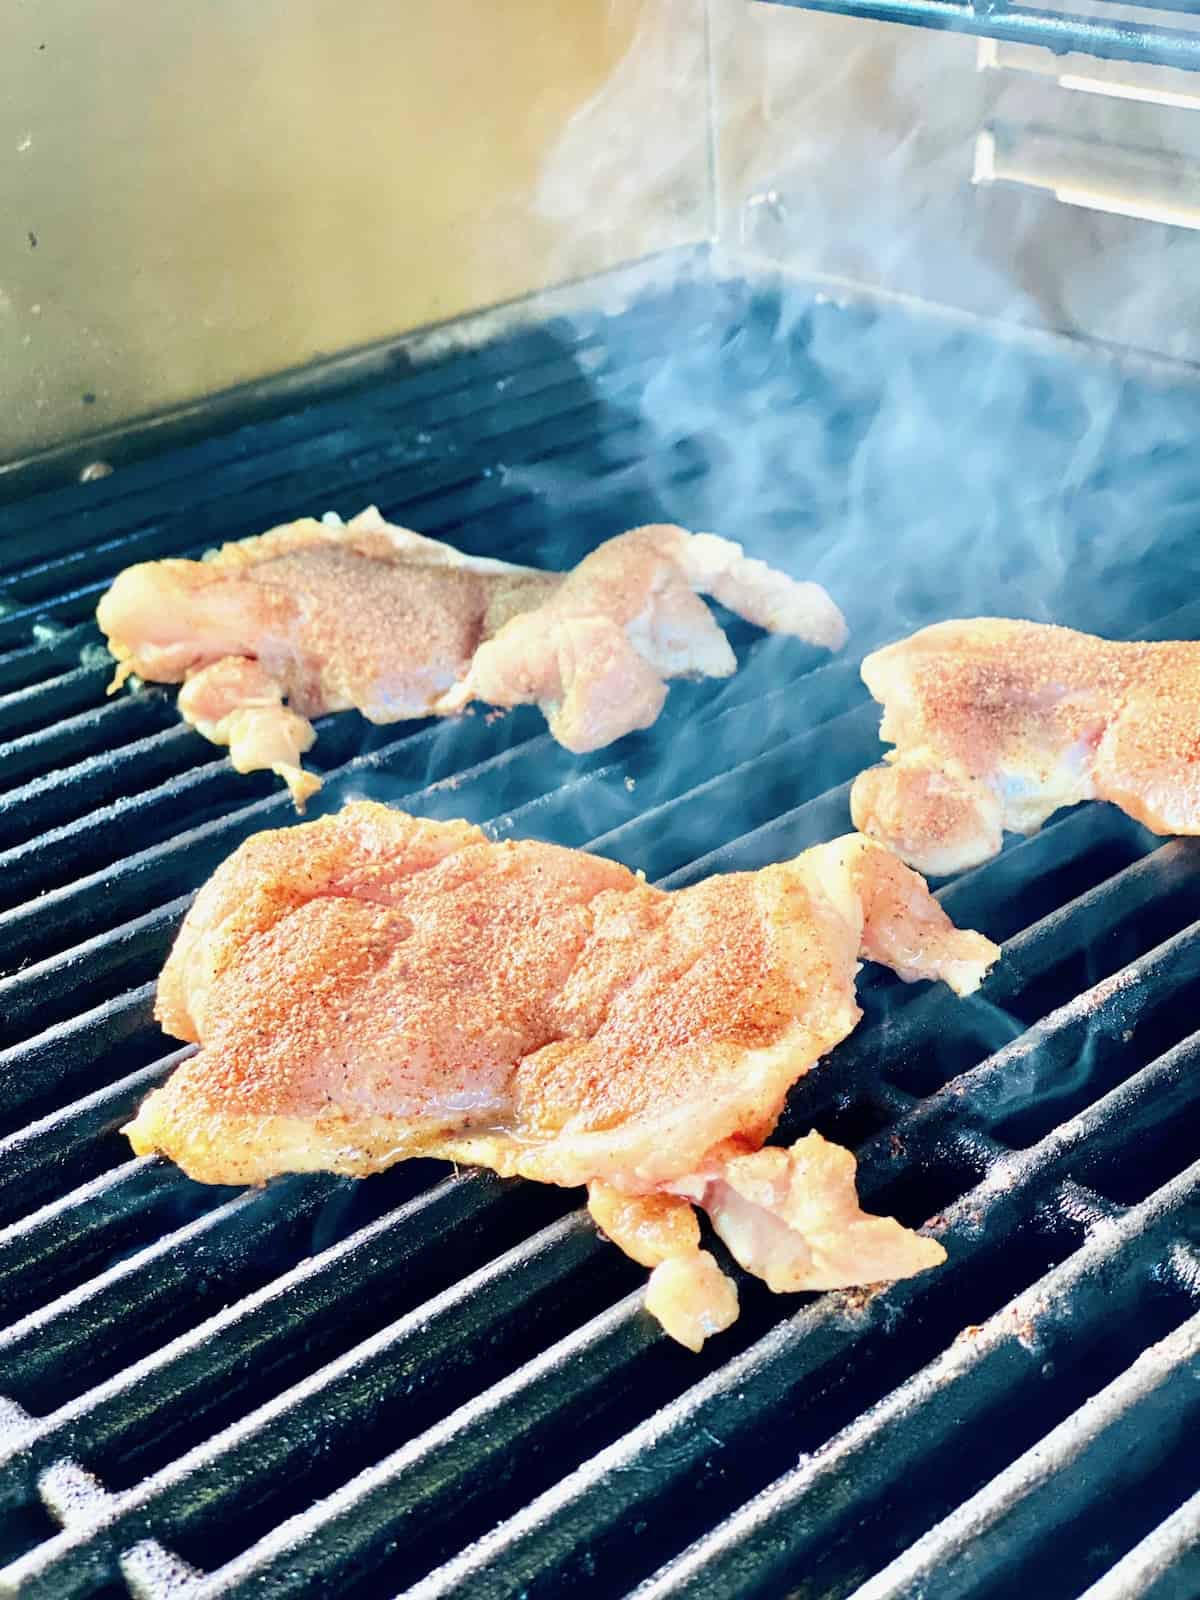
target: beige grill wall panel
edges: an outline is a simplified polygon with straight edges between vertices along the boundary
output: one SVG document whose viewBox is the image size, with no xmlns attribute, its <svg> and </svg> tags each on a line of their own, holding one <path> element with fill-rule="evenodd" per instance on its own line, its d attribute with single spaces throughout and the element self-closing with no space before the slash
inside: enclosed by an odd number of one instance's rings
<svg viewBox="0 0 1200 1600">
<path fill-rule="evenodd" d="M 197 7 L 138 0 L 7 0 L 0 36 L 0 462 L 248 381 L 707 236 L 710 230 L 705 12 L 686 0 L 525 0 L 209 0 Z"/>
</svg>

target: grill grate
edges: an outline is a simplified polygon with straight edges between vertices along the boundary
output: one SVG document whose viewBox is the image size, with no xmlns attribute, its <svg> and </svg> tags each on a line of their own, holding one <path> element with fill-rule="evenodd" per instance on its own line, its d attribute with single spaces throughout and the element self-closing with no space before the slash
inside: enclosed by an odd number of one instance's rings
<svg viewBox="0 0 1200 1600">
<path fill-rule="evenodd" d="M 581 1595 L 1002 1595 L 1028 1571 L 1060 1595 L 1195 1594 L 1198 1231 L 1194 1004 L 1200 997 L 1200 844 L 1159 840 L 1113 810 L 1081 807 L 942 891 L 955 918 L 1007 940 L 1003 966 L 970 1002 L 864 974 L 864 1024 L 790 1099 L 785 1135 L 814 1126 L 857 1149 L 867 1202 L 914 1225 L 936 1216 L 951 1256 L 944 1269 L 880 1293 L 777 1298 L 750 1281 L 737 1326 L 695 1358 L 672 1346 L 639 1309 L 642 1273 L 600 1240 L 569 1193 L 416 1162 L 364 1182 L 288 1179 L 260 1193 L 207 1189 L 130 1152 L 116 1130 L 182 1056 L 151 1024 L 152 983 L 193 891 L 241 838 L 292 815 L 269 779 L 236 777 L 155 690 L 109 702 L 91 609 L 109 578 L 130 560 L 188 551 L 329 505 L 349 514 L 365 502 L 469 549 L 562 566 L 620 527 L 664 517 L 742 537 L 848 599 L 856 645 L 955 610 L 1035 611 L 1105 631 L 1195 637 L 1200 604 L 1174 610 L 1195 574 L 1197 394 L 893 311 L 797 303 L 777 290 L 696 279 L 609 317 L 552 324 L 380 378 L 351 392 L 0 509 L 0 1090 L 0 1590 L 25 1596 L 378 1594 Z M 363 795 L 616 855 L 670 885 L 778 859 L 847 827 L 848 780 L 877 754 L 877 718 L 850 664 L 732 626 L 742 670 L 725 685 L 675 686 L 658 727 L 580 761 L 552 744 L 534 712 L 379 730 L 346 715 L 319 728 L 324 807 Z M 1077 534 L 1069 561 L 1031 560 L 1030 528 Z M 913 419 L 902 441 L 887 426 L 898 373 Z M 962 538 L 999 516 L 1013 544 Z M 1025 470 L 994 472 L 979 438 Z"/>
</svg>

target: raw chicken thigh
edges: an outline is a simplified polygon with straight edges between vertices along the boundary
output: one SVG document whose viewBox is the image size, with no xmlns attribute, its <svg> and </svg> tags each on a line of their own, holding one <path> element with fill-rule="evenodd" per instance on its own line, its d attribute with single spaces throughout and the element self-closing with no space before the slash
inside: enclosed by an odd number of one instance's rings
<svg viewBox="0 0 1200 1600">
<path fill-rule="evenodd" d="M 565 576 L 463 554 L 452 547 L 387 523 L 373 506 L 350 522 L 302 520 L 214 551 L 202 561 L 172 559 L 136 565 L 120 574 L 99 605 L 97 619 L 118 662 L 114 689 L 129 676 L 180 684 L 179 710 L 206 738 L 227 746 L 237 771 L 272 770 L 286 781 L 300 810 L 321 781 L 300 764 L 315 738 L 311 718 L 353 708 L 376 724 L 457 712 L 475 697 L 503 707 L 539 703 L 556 738 L 572 751 L 587 752 L 656 720 L 670 677 L 729 676 L 737 665 L 727 639 L 697 595 L 706 592 L 762 627 L 837 649 L 846 636 L 842 617 L 823 589 L 772 570 L 729 541 L 664 525 L 633 530 L 605 543 Z"/>
<path fill-rule="evenodd" d="M 1090 799 L 1109 800 L 1157 833 L 1200 834 L 1200 644 L 1188 642 L 1113 642 L 1057 626 L 995 618 L 942 622 L 867 656 L 862 665 L 863 680 L 884 709 L 880 736 L 895 745 L 883 764 L 859 775 L 852 788 L 851 809 L 856 828 L 887 845 L 920 872 L 942 875 L 975 866 L 1000 851 L 1004 829 L 1031 835 L 1056 809 Z"/>
<path fill-rule="evenodd" d="M 243 1184 L 302 1169 L 364 1175 L 411 1156 L 438 1156 L 559 1185 L 586 1185 L 597 1222 L 633 1258 L 653 1269 L 648 1305 L 673 1335 L 694 1348 L 736 1316 L 736 1290 L 701 1244 L 694 1206 L 702 1207 L 737 1261 L 778 1290 L 826 1288 L 905 1276 L 943 1260 L 938 1243 L 858 1208 L 852 1156 L 812 1133 L 789 1148 L 763 1148 L 793 1083 L 854 1028 L 860 1016 L 853 986 L 861 955 L 888 964 L 905 980 L 940 977 L 960 994 L 974 990 L 999 951 L 981 934 L 956 930 L 919 878 L 880 847 L 856 834 L 812 849 L 789 862 L 665 893 L 613 861 L 533 841 L 491 842 L 473 825 L 422 820 L 373 803 L 356 803 L 322 821 L 250 837 L 218 870 L 197 898 L 161 976 L 156 1013 L 167 1031 L 201 1048 L 146 1100 L 127 1132 L 138 1153 L 163 1152 L 201 1182 Z"/>
</svg>

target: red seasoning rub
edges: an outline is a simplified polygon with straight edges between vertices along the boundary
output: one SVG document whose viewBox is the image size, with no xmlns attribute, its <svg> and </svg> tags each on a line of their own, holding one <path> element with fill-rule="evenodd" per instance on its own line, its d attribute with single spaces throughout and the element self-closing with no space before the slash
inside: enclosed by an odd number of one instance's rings
<svg viewBox="0 0 1200 1600">
<path fill-rule="evenodd" d="M 855 825 L 924 873 L 945 874 L 975 866 L 1000 850 L 1004 829 L 1031 835 L 1058 808 L 1089 799 L 1109 800 L 1157 833 L 1200 833 L 1200 642 L 1112 642 L 1061 627 L 995 618 L 941 622 L 865 658 L 861 676 L 884 709 L 880 737 L 896 745 L 881 765 L 858 776 L 850 802 Z"/>
<path fill-rule="evenodd" d="M 299 809 L 321 782 L 300 763 L 315 739 L 311 718 L 353 708 L 375 723 L 455 713 L 477 698 L 504 707 L 537 702 L 558 741 L 574 752 L 589 752 L 657 719 L 671 677 L 729 676 L 737 666 L 726 637 L 698 595 L 705 592 L 764 628 L 837 649 L 846 637 L 842 617 L 823 589 L 776 572 L 728 540 L 664 525 L 636 529 L 606 542 L 565 575 L 462 554 L 451 546 L 388 524 L 372 506 L 351 521 L 305 519 L 218 549 L 201 561 L 174 559 L 136 565 L 121 573 L 100 603 L 96 617 L 119 664 L 113 689 L 133 674 L 156 682 L 181 683 L 180 713 L 208 739 L 227 746 L 237 771 L 271 770 L 285 780 Z"/>
<path fill-rule="evenodd" d="M 612 861 L 530 840 L 494 844 L 470 824 L 424 821 L 376 804 L 355 803 L 326 820 L 250 838 L 221 867 L 196 899 L 160 979 L 157 1013 L 167 1031 L 202 1048 L 146 1101 L 127 1132 L 138 1153 L 163 1152 L 202 1182 L 259 1184 L 279 1173 L 317 1169 L 362 1176 L 412 1156 L 438 1156 L 558 1184 L 588 1186 L 592 1214 L 618 1245 L 653 1271 L 650 1307 L 673 1335 L 694 1347 L 737 1315 L 734 1288 L 700 1246 L 693 1205 L 704 1209 L 738 1261 L 779 1290 L 826 1288 L 907 1276 L 943 1259 L 939 1244 L 858 1208 L 852 1156 L 813 1133 L 788 1149 L 763 1149 L 791 1085 L 858 1023 L 854 978 L 860 956 L 889 963 L 905 980 L 940 977 L 961 994 L 975 988 L 998 952 L 982 935 L 956 930 L 915 873 L 857 834 L 756 872 L 723 876 L 668 894 Z"/>
</svg>

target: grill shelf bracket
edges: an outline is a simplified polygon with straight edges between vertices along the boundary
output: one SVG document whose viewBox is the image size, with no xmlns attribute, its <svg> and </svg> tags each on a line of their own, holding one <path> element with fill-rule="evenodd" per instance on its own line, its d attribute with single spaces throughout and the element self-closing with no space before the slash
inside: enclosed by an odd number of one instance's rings
<svg viewBox="0 0 1200 1600">
<path fill-rule="evenodd" d="M 1079 53 L 1104 58 L 1193 71 L 1200 69 L 1200 32 L 1158 24 L 1014 5 L 1005 0 L 764 0 L 764 3 L 958 33 L 1008 43 L 1046 47 L 1057 54 Z M 1193 8 L 1183 0 L 1157 0 L 1152 9 L 1190 13 Z M 1132 5 L 1150 5 L 1151 0 L 1130 0 Z"/>
</svg>

